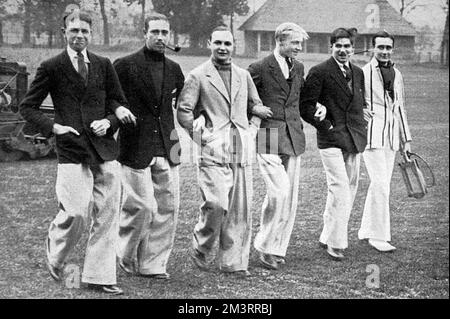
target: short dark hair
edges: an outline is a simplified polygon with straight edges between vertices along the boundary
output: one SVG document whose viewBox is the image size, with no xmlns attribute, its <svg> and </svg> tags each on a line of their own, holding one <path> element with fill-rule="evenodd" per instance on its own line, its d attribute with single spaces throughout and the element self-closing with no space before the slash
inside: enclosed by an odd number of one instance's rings
<svg viewBox="0 0 450 319">
<path fill-rule="evenodd" d="M 67 20 L 72 21 L 76 19 L 87 22 L 91 27 L 92 25 L 92 19 L 89 13 L 85 11 L 75 10 L 70 12 L 65 12 L 63 16 L 63 28 L 65 29 L 67 26 Z"/>
<path fill-rule="evenodd" d="M 227 31 L 231 33 L 233 37 L 233 41 L 234 41 L 234 37 L 233 33 L 229 27 L 225 25 L 222 25 L 215 27 L 212 31 L 210 35 L 209 40 L 213 39 L 212 38 L 212 34 L 217 31 Z"/>
<path fill-rule="evenodd" d="M 348 28 L 350 29 L 342 28 L 336 28 L 331 34 L 330 40 L 330 44 L 332 45 L 337 42 L 337 40 L 342 38 L 346 38 L 350 39 L 351 44 L 353 45 L 357 33 L 357 29 L 355 28 Z"/>
<path fill-rule="evenodd" d="M 376 44 L 376 38 L 390 38 L 392 41 L 394 47 L 395 40 L 393 36 L 386 31 L 384 30 L 376 33 L 372 38 L 372 44 L 374 48 Z"/>
<path fill-rule="evenodd" d="M 145 34 L 148 30 L 148 25 L 150 21 L 154 21 L 161 20 L 165 21 L 170 24 L 170 22 L 166 15 L 156 12 L 154 12 L 147 16 L 144 22 L 144 32 Z"/>
</svg>

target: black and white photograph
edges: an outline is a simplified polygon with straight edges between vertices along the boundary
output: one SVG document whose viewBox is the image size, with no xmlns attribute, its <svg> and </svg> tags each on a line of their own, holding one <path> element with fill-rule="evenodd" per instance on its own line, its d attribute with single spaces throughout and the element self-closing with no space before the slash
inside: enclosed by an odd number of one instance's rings
<svg viewBox="0 0 450 319">
<path fill-rule="evenodd" d="M 370 299 L 449 299 L 449 0 L 0 0 L 0 299 L 130 299 L 170 301 L 164 312 L 168 318 L 272 317 L 282 313 L 281 300 Z"/>
</svg>

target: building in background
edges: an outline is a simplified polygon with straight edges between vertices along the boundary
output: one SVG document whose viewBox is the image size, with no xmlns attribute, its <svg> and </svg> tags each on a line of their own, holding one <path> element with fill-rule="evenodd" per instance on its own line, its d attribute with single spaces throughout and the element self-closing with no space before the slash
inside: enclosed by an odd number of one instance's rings
<svg viewBox="0 0 450 319">
<path fill-rule="evenodd" d="M 278 25 L 288 21 L 296 23 L 303 27 L 311 37 L 303 44 L 303 53 L 328 53 L 330 48 L 329 37 L 330 32 L 339 27 L 354 27 L 358 29 L 358 35 L 355 46 L 357 51 L 364 51 L 370 48 L 372 35 L 381 30 L 386 30 L 395 36 L 397 52 L 401 54 L 413 54 L 416 32 L 413 26 L 408 22 L 385 0 L 342 0 L 338 1 L 320 0 L 268 0 L 240 26 L 239 30 L 243 32 L 245 40 L 237 42 L 245 45 L 240 50 L 243 54 L 253 57 L 265 56 L 275 48 L 274 31 Z"/>
</svg>

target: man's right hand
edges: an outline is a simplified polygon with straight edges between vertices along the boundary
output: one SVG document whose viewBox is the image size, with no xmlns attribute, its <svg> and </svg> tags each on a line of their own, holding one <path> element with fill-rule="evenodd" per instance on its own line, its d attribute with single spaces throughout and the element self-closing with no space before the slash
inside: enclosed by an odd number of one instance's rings
<svg viewBox="0 0 450 319">
<path fill-rule="evenodd" d="M 120 106 L 116 108 L 115 113 L 116 116 L 119 121 L 123 124 L 130 124 L 132 123 L 135 127 L 136 125 L 136 119 L 137 119 L 130 110 L 123 106 Z"/>
<path fill-rule="evenodd" d="M 55 123 L 53 126 L 52 132 L 56 135 L 60 135 L 68 133 L 72 133 L 78 136 L 80 135 L 78 131 L 73 128 L 69 126 L 65 126 Z"/>
</svg>

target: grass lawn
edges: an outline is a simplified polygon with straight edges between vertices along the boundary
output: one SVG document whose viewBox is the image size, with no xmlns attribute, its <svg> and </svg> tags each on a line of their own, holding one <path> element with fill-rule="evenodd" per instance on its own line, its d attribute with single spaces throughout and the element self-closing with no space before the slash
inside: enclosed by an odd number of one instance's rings
<svg viewBox="0 0 450 319">
<path fill-rule="evenodd" d="M 358 241 L 357 234 L 369 181 L 363 163 L 360 185 L 349 226 L 349 245 L 344 262 L 332 262 L 317 244 L 322 227 L 322 217 L 326 196 L 326 181 L 316 144 L 315 131 L 306 124 L 307 150 L 303 156 L 297 217 L 287 256 L 287 263 L 281 271 L 271 272 L 258 267 L 256 253 L 252 247 L 250 262 L 251 278 L 242 280 L 222 274 L 216 270 L 206 273 L 193 268 L 187 254 L 200 203 L 200 193 L 197 186 L 195 165 L 186 160 L 181 166 L 181 209 L 174 249 L 167 268 L 173 279 L 164 282 L 128 276 L 119 271 L 118 282 L 126 291 L 124 298 L 358 298 L 448 298 L 449 294 L 449 113 L 449 73 L 447 69 L 433 69 L 410 65 L 400 65 L 406 81 L 407 109 L 413 139 L 413 150 L 423 156 L 434 169 L 438 184 L 421 200 L 408 198 L 399 170 L 395 169 L 392 181 L 391 209 L 392 243 L 399 249 L 391 254 L 381 254 L 370 248 L 366 242 Z M 56 214 L 57 206 L 54 189 L 56 173 L 56 161 L 53 157 L 39 160 L 0 164 L 0 286 L 0 298 L 101 298 L 105 296 L 82 289 L 69 289 L 52 281 L 45 268 L 44 242 L 49 224 Z M 33 77 L 39 62 L 60 50 L 15 50 L 2 48 L 1 56 L 26 62 Z M 254 178 L 253 236 L 259 228 L 259 214 L 265 190 L 264 182 L 255 164 Z M 380 288 L 366 287 L 367 268 L 370 264 L 380 268 Z M 178 56 L 172 57 L 181 64 L 183 71 L 187 72 L 207 58 Z M 85 235 L 67 262 L 81 267 L 86 239 Z M 253 60 L 236 58 L 234 62 L 245 68 Z M 305 64 L 307 70 L 319 60 L 307 58 Z M 113 60 L 124 53 L 105 53 Z M 186 135 L 182 134 L 182 142 L 186 145 Z"/>
</svg>

